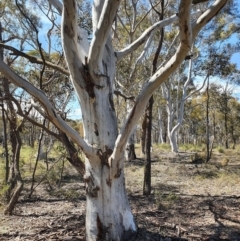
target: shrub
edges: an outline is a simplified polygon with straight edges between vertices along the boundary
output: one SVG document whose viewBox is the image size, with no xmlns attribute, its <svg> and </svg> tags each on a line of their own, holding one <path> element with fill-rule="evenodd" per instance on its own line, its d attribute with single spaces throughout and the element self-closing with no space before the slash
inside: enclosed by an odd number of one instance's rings
<svg viewBox="0 0 240 241">
<path fill-rule="evenodd" d="M 224 157 L 221 161 L 221 166 L 227 166 L 229 162 L 229 159 L 225 157 L 225 159 Z"/>
<path fill-rule="evenodd" d="M 224 153 L 224 149 L 221 147 L 217 147 L 217 151 L 220 153 Z"/>
</svg>

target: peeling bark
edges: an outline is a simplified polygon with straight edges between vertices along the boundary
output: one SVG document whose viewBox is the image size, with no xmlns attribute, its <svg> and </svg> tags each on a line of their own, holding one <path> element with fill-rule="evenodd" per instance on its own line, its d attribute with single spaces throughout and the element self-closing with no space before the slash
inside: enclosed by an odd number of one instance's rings
<svg viewBox="0 0 240 241">
<path fill-rule="evenodd" d="M 85 176 L 85 179 L 88 190 L 87 195 L 87 209 L 86 220 L 87 240 L 128 240 L 132 235 L 136 233 L 136 225 L 133 216 L 131 212 L 129 203 L 128 201 L 124 184 L 124 175 L 123 171 L 119 172 L 118 177 L 112 177 L 111 170 L 112 169 L 102 164 L 94 168 L 89 176 Z M 100 172 L 101 176 L 95 174 Z"/>
</svg>

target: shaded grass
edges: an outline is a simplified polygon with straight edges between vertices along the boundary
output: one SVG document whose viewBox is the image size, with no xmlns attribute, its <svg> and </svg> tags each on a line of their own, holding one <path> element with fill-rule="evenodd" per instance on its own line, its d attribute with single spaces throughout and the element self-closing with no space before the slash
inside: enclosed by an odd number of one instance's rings
<svg viewBox="0 0 240 241">
<path fill-rule="evenodd" d="M 179 146 L 179 150 L 182 151 L 195 152 L 199 152 L 204 151 L 205 147 L 203 144 L 198 145 L 188 144 L 183 144 Z"/>
<path fill-rule="evenodd" d="M 126 167 L 124 173 L 125 171 L 125 181 L 127 188 L 127 190 L 129 193 L 137 191 L 142 190 L 143 180 L 144 171 L 144 167 L 140 166 L 141 167 L 134 165 L 130 165 Z"/>
<path fill-rule="evenodd" d="M 164 194 L 160 192 L 156 192 L 154 198 L 155 196 L 155 202 L 157 206 L 157 209 L 160 210 L 165 210 L 169 209 L 178 201 L 179 197 L 178 195 L 177 195 L 173 192 L 169 193 L 165 195 Z"/>
<path fill-rule="evenodd" d="M 155 144 L 154 146 L 154 150 L 157 151 L 157 150 L 162 151 L 170 151 L 171 150 L 171 146 L 170 145 L 166 143 L 161 143 L 163 144 Z"/>
</svg>

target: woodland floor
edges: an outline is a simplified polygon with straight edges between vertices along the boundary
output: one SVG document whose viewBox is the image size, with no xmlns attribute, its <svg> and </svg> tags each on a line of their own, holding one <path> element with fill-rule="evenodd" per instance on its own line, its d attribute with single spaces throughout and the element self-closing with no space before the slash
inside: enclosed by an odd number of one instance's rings
<svg viewBox="0 0 240 241">
<path fill-rule="evenodd" d="M 227 166 L 221 166 L 221 161 L 225 154 L 214 154 L 214 158 L 207 165 L 199 161 L 192 162 L 189 153 L 181 153 L 176 157 L 162 152 L 155 154 L 152 165 L 152 184 L 153 188 L 151 196 L 142 196 L 142 190 L 143 170 L 144 160 L 138 159 L 126 165 L 126 184 L 132 209 L 139 229 L 137 235 L 131 241 L 160 240 L 164 241 L 179 240 L 185 241 L 218 240 L 240 241 L 240 160 L 236 156 L 228 156 L 229 162 Z M 74 174 L 63 177 L 60 187 L 52 187 L 46 182 L 37 187 L 31 199 L 28 198 L 30 183 L 25 182 L 25 186 L 20 200 L 12 216 L 0 216 L 0 241 L 11 240 L 47 240 L 85 240 L 85 198 L 84 183 Z"/>
</svg>

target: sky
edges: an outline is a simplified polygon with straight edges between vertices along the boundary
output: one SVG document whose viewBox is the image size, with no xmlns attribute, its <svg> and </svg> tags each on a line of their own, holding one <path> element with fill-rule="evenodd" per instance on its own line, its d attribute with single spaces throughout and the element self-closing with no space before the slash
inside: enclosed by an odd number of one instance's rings
<svg viewBox="0 0 240 241">
<path fill-rule="evenodd" d="M 39 39 L 42 43 L 42 45 L 45 49 L 48 45 L 46 41 L 47 41 L 46 35 L 48 30 L 51 26 L 48 19 L 44 16 L 41 13 L 41 20 L 44 27 L 39 33 Z M 80 106 L 76 97 L 75 100 L 71 101 L 68 105 L 67 108 L 71 110 L 68 117 L 72 119 L 81 119 L 81 111 Z M 238 69 L 240 70 L 240 53 L 234 53 L 231 59 L 232 63 L 234 63 L 236 64 Z M 234 91 L 233 95 L 239 97 L 240 97 L 240 87 L 236 86 L 233 87 Z M 211 81 L 219 82 L 219 84 L 225 84 L 224 81 L 223 81 L 215 79 Z M 235 35 L 231 40 L 233 42 L 238 40 Z M 60 17 L 58 20 L 60 24 Z M 240 9 L 240 5 L 239 3 L 239 7 Z"/>
<path fill-rule="evenodd" d="M 231 59 L 231 62 L 234 63 L 236 63 L 238 69 L 240 70 L 240 53 L 237 53 L 233 54 L 233 55 Z"/>
</svg>

